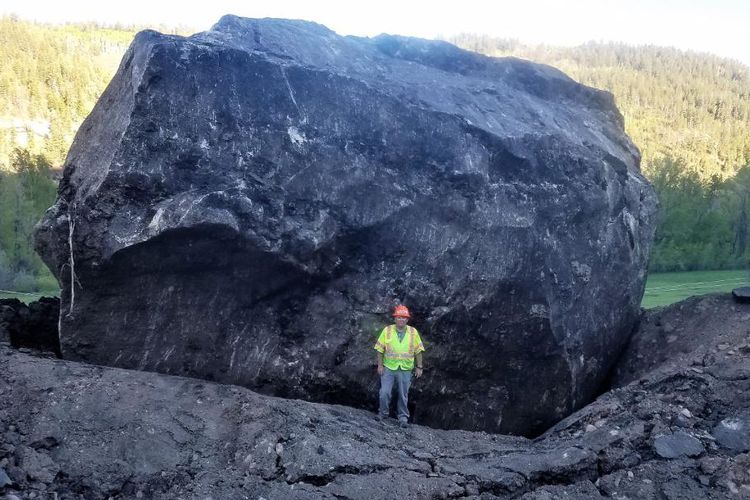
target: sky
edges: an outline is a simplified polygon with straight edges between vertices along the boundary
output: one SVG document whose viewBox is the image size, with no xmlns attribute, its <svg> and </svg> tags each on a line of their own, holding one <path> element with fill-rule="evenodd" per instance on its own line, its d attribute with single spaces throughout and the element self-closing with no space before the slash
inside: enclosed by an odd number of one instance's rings
<svg viewBox="0 0 750 500">
<path fill-rule="evenodd" d="M 429 38 L 444 37 L 460 33 L 474 33 L 514 39 L 530 44 L 575 45 L 590 41 L 616 41 L 636 45 L 650 44 L 710 53 L 739 60 L 750 66 L 750 0 L 527 0 L 505 1 L 453 0 L 388 0 L 366 1 L 348 0 L 203 0 L 198 2 L 165 0 L 133 0 L 113 2 L 102 0 L 1 0 L 0 14 L 16 13 L 21 18 L 56 23 L 90 21 L 112 24 L 187 26 L 199 31 L 207 30 L 223 15 L 229 13 L 253 18 L 273 17 L 311 20 L 325 25 L 342 35 L 374 36 L 383 33 Z"/>
</svg>

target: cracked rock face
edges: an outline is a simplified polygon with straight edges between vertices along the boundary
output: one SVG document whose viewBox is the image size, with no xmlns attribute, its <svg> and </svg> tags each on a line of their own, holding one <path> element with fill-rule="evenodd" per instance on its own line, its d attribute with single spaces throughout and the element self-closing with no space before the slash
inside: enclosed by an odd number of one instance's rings
<svg viewBox="0 0 750 500">
<path fill-rule="evenodd" d="M 639 153 L 623 132 L 622 119 L 609 94 L 582 86 L 552 68 L 512 59 L 492 59 L 463 51 L 447 43 L 386 36 L 369 39 L 339 36 L 321 26 L 304 22 L 225 17 L 210 31 L 187 38 L 144 32 L 137 36 L 114 79 L 79 132 L 69 154 L 57 201 L 37 229 L 37 249 L 62 283 L 60 347 L 68 359 L 197 377 L 242 385 L 273 395 L 373 407 L 377 383 L 372 346 L 396 300 L 409 304 L 427 346 L 427 373 L 413 388 L 414 420 L 431 426 L 522 433 L 538 432 L 591 399 L 637 319 L 654 222 L 655 195 L 639 172 Z"/>
</svg>

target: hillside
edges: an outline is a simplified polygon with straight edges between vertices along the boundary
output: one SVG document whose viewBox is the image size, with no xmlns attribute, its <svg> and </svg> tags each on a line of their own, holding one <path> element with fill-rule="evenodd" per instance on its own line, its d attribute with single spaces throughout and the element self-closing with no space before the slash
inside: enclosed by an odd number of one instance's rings
<svg viewBox="0 0 750 500">
<path fill-rule="evenodd" d="M 0 289 L 21 291 L 54 290 L 58 285 L 33 250 L 30 239 L 33 227 L 47 208 L 53 203 L 60 166 L 80 124 L 89 113 L 116 70 L 123 55 L 134 36 L 141 28 L 120 26 L 106 27 L 93 24 L 75 24 L 60 26 L 38 24 L 7 16 L 0 18 L 0 109 L 0 239 Z"/>
<path fill-rule="evenodd" d="M 668 158 L 679 164 L 683 170 L 696 172 L 703 181 L 716 174 L 723 179 L 733 176 L 740 167 L 750 163 L 750 68 L 733 61 L 706 54 L 700 54 L 653 46 L 637 47 L 611 43 L 590 43 L 575 47 L 530 46 L 507 40 L 475 35 L 462 35 L 448 40 L 467 49 L 498 57 L 513 56 L 555 66 L 582 83 L 612 92 L 625 118 L 626 130 L 643 153 L 643 171 L 652 178 Z M 12 146 L 29 146 L 33 153 L 44 152 L 52 164 L 60 164 L 78 126 L 89 112 L 114 73 L 125 50 L 139 28 L 73 24 L 63 26 L 43 25 L 3 16 L 0 20 L 0 53 L 5 64 L 0 67 L 0 163 L 7 166 Z"/>
<path fill-rule="evenodd" d="M 145 28 L 132 26 L 104 26 L 93 24 L 46 25 L 26 21 L 10 16 L 0 17 L 0 58 L 4 62 L 0 68 L 0 165 L 8 168 L 14 146 L 26 148 L 32 153 L 43 153 L 53 165 L 61 165 L 78 126 L 91 110 L 116 70 L 123 55 L 136 33 Z M 161 31 L 186 34 L 185 29 L 157 26 Z"/>
<path fill-rule="evenodd" d="M 643 153 L 642 171 L 655 184 L 661 203 L 660 221 L 651 263 L 652 271 L 743 268 L 748 260 L 747 196 L 750 191 L 750 173 L 744 167 L 750 163 L 750 70 L 742 64 L 713 56 L 657 47 L 633 47 L 620 44 L 591 43 L 576 47 L 526 46 L 518 42 L 475 35 L 462 35 L 449 40 L 459 46 L 494 56 L 514 56 L 556 66 L 580 82 L 612 92 L 625 118 L 626 130 Z M 51 286 L 51 276 L 32 253 L 29 238 L 31 229 L 49 204 L 58 174 L 54 170 L 61 165 L 77 129 L 107 85 L 122 56 L 139 27 L 106 27 L 90 24 L 46 25 L 0 16 L 0 56 L 5 63 L 0 67 L 0 194 L 4 217 L 0 221 L 0 288 L 32 290 Z M 170 30 L 160 26 L 160 30 L 188 34 L 186 29 Z M 34 182 L 27 180 L 33 172 Z"/>
<path fill-rule="evenodd" d="M 0 50 L 4 63 L 0 68 L 0 163 L 8 167 L 13 146 L 26 147 L 34 153 L 43 153 L 55 164 L 61 164 L 65 154 L 80 123 L 90 111 L 112 76 L 125 50 L 135 34 L 135 30 L 106 28 L 94 25 L 77 25 L 53 26 L 37 24 L 3 16 L 0 20 Z"/>
<path fill-rule="evenodd" d="M 654 46 L 631 46 L 615 43 L 589 43 L 575 47 L 530 46 L 513 41 L 474 35 L 462 35 L 448 40 L 461 47 L 495 57 L 513 56 L 557 67 L 581 83 L 610 91 L 624 116 L 626 131 L 643 152 L 642 170 L 651 179 L 668 163 L 677 163 L 683 171 L 695 173 L 705 182 L 715 176 L 725 179 L 733 176 L 741 167 L 750 163 L 750 68 L 737 62 L 706 54 L 701 54 Z"/>
<path fill-rule="evenodd" d="M 530 46 L 511 40 L 466 34 L 448 40 L 466 49 L 497 57 L 517 57 L 557 67 L 581 83 L 611 92 L 625 120 L 625 129 L 642 152 L 642 171 L 655 187 L 661 203 L 659 222 L 650 264 L 651 272 L 746 268 L 750 258 L 748 247 L 748 195 L 750 188 L 750 68 L 738 62 L 711 55 L 653 46 L 630 46 L 618 43 L 589 43 L 574 47 Z"/>
</svg>

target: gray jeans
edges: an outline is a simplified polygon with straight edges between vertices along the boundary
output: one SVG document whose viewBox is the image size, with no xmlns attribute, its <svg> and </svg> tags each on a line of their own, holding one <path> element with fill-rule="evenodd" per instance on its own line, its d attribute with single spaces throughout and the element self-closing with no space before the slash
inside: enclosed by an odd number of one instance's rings
<svg viewBox="0 0 750 500">
<path fill-rule="evenodd" d="M 388 417 L 393 386 L 395 381 L 398 393 L 397 410 L 397 414 L 399 421 L 408 421 L 409 413 L 407 406 L 408 402 L 408 393 L 413 372 L 405 370 L 392 370 L 385 368 L 382 376 L 381 374 L 381 385 L 379 395 L 379 415 Z"/>
</svg>

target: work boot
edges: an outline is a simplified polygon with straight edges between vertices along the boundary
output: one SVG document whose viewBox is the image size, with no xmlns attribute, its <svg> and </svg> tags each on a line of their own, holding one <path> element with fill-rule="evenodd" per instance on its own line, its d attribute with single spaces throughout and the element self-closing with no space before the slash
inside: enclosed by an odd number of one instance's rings
<svg viewBox="0 0 750 500">
<path fill-rule="evenodd" d="M 408 428 L 409 425 L 407 420 L 400 420 L 399 423 L 400 427 L 403 428 Z"/>
<path fill-rule="evenodd" d="M 375 420 L 379 422 L 384 420 L 385 418 L 382 414 L 378 413 L 377 413 L 375 417 Z"/>
</svg>

